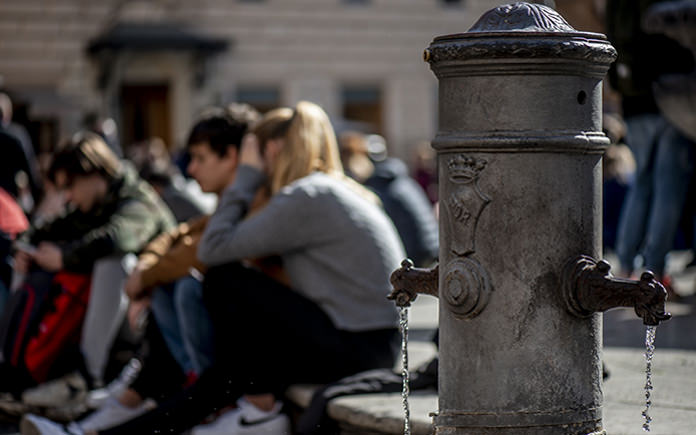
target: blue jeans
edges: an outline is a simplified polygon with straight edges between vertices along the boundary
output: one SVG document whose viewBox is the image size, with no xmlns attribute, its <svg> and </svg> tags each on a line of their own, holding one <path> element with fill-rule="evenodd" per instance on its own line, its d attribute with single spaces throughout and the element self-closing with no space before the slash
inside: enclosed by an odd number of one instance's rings
<svg viewBox="0 0 696 435">
<path fill-rule="evenodd" d="M 154 291 L 152 296 L 151 309 L 166 343 L 172 355 L 184 371 L 199 374 L 211 365 L 214 357 L 214 343 L 213 328 L 211 320 L 202 298 L 202 283 L 196 279 L 189 276 L 176 281 L 173 285 L 167 288 L 159 288 Z"/>
<path fill-rule="evenodd" d="M 4 309 L 5 305 L 10 293 L 8 288 L 7 288 L 2 280 L 0 280 L 0 316 L 4 311 Z"/>
<path fill-rule="evenodd" d="M 691 176 L 694 168 L 694 143 L 668 124 L 661 115 L 648 114 L 627 118 L 627 141 L 636 161 L 636 174 L 634 183 L 630 188 L 620 217 L 617 239 L 617 252 L 623 272 L 632 272 L 635 258 L 640 251 L 643 255 L 645 267 L 661 277 L 664 272 L 666 256 L 673 246 L 684 206 Z"/>
</svg>

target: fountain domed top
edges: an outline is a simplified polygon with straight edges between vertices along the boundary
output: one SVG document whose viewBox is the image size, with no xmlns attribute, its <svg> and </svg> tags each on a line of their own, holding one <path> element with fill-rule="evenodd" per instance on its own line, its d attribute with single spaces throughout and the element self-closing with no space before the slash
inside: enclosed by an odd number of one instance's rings
<svg viewBox="0 0 696 435">
<path fill-rule="evenodd" d="M 484 14 L 472 27 L 468 32 L 490 32 L 513 31 L 536 32 L 577 32 L 574 28 L 568 24 L 566 20 L 553 9 L 544 5 L 519 2 L 513 4 L 503 5 L 493 9 Z"/>
<path fill-rule="evenodd" d="M 600 78 L 604 76 L 609 66 L 615 59 L 617 55 L 616 51 L 602 34 L 575 30 L 563 17 L 550 7 L 538 4 L 519 2 L 496 7 L 484 14 L 468 32 L 440 36 L 435 38 L 424 54 L 424 61 L 429 62 L 436 75 L 449 74 L 459 74 L 463 68 L 471 72 L 480 71 L 483 64 L 499 63 L 503 60 L 503 68 L 514 69 L 521 64 L 542 63 L 548 66 L 547 70 L 566 71 L 571 70 L 581 74 Z M 579 61 L 584 67 L 578 68 Z"/>
</svg>

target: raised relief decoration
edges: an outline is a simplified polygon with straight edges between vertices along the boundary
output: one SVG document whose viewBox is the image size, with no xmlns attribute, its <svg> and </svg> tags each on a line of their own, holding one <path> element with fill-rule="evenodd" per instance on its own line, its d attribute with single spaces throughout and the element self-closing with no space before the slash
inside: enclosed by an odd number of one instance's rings
<svg viewBox="0 0 696 435">
<path fill-rule="evenodd" d="M 486 32 L 506 30 L 544 31 L 547 32 L 574 32 L 575 30 L 561 15 L 551 8 L 544 5 L 519 2 L 519 3 L 504 5 L 496 8 L 483 15 L 470 30 L 470 32 Z"/>
<path fill-rule="evenodd" d="M 486 160 L 468 156 L 458 155 L 449 159 L 448 164 L 448 175 L 453 184 L 453 191 L 445 203 L 448 216 L 449 228 L 452 239 L 451 248 L 452 252 L 460 256 L 465 256 L 475 252 L 475 233 L 479 218 L 483 210 L 491 199 L 482 193 L 478 185 L 478 179 L 480 174 L 485 168 L 487 164 Z"/>
<path fill-rule="evenodd" d="M 470 257 L 454 259 L 447 264 L 440 292 L 440 298 L 445 300 L 453 313 L 457 318 L 466 319 L 475 317 L 484 309 L 488 302 L 491 291 L 490 279 L 486 270 L 474 259 Z"/>
</svg>

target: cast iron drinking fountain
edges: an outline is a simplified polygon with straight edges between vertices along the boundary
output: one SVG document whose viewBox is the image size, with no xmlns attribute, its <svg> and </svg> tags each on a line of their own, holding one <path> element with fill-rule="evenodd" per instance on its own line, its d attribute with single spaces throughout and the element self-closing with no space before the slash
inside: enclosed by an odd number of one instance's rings
<svg viewBox="0 0 696 435">
<path fill-rule="evenodd" d="M 392 276 L 393 291 L 390 298 L 404 308 L 421 292 L 439 297 L 439 409 L 434 415 L 436 434 L 603 434 L 602 414 L 601 363 L 602 311 L 617 307 L 632 307 L 646 325 L 656 325 L 671 317 L 665 310 L 666 291 L 649 271 L 635 281 L 613 277 L 608 262 L 595 260 L 601 253 L 602 154 L 609 143 L 601 128 L 602 107 L 601 82 L 617 53 L 602 34 L 575 31 L 555 10 L 537 4 L 517 3 L 496 8 L 484 14 L 468 32 L 437 37 L 423 54 L 439 81 L 439 127 L 432 144 L 439 156 L 440 255 L 438 268 L 420 270 L 407 261 Z"/>
</svg>

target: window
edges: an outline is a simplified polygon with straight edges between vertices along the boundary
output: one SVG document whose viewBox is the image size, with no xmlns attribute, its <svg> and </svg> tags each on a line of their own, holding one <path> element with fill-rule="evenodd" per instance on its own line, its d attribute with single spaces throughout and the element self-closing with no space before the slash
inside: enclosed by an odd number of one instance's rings
<svg viewBox="0 0 696 435">
<path fill-rule="evenodd" d="M 279 92 L 278 88 L 269 86 L 242 86 L 237 89 L 236 102 L 249 104 L 260 112 L 263 113 L 278 107 L 280 104 Z"/>
<path fill-rule="evenodd" d="M 345 86 L 342 91 L 343 111 L 343 116 L 346 120 L 366 123 L 373 133 L 383 134 L 382 117 L 382 109 L 381 92 L 378 86 Z"/>
</svg>

